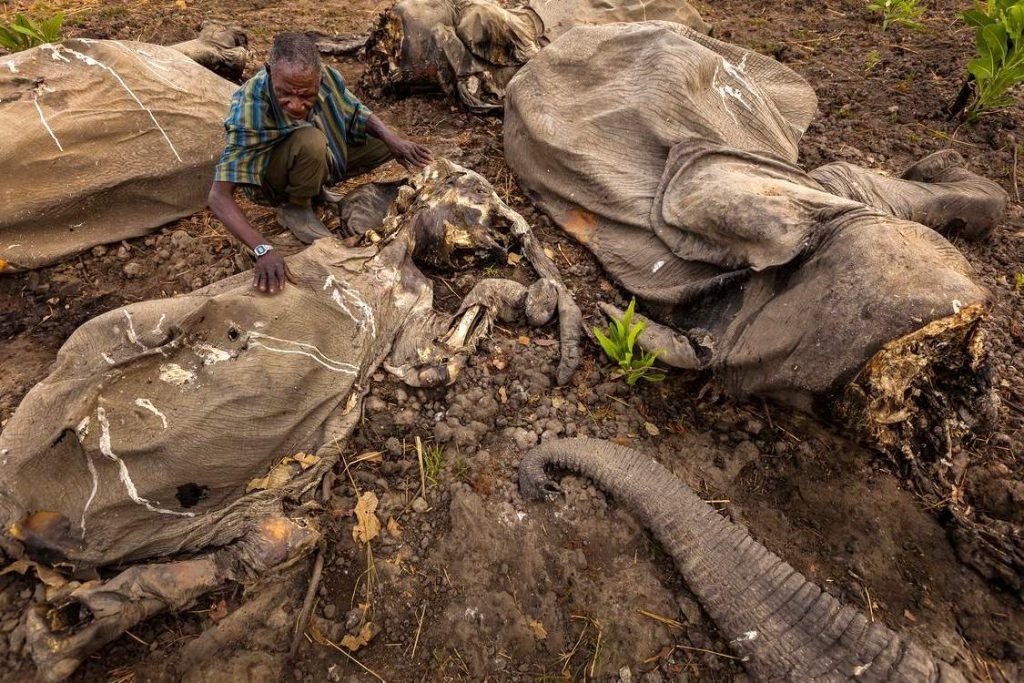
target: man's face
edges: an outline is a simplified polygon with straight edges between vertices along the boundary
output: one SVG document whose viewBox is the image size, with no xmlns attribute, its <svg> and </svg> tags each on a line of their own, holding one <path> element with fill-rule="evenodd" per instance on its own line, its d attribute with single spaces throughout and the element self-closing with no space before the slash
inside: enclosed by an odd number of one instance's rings
<svg viewBox="0 0 1024 683">
<path fill-rule="evenodd" d="M 316 101 L 319 93 L 320 77 L 319 72 L 304 66 L 285 63 L 279 63 L 272 67 L 271 71 L 273 91 L 279 105 L 286 114 L 294 119 L 305 120 Z"/>
</svg>

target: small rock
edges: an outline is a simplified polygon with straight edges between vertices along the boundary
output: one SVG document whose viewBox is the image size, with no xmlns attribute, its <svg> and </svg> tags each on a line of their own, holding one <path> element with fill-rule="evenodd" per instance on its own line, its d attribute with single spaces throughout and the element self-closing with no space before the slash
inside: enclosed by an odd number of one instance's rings
<svg viewBox="0 0 1024 683">
<path fill-rule="evenodd" d="M 173 245 L 179 249 L 187 246 L 194 240 L 185 230 L 176 230 L 171 234 L 170 239 Z"/>
<path fill-rule="evenodd" d="M 619 677 L 619 683 L 632 683 L 633 681 L 631 670 L 628 666 L 624 666 L 618 671 Z"/>
<path fill-rule="evenodd" d="M 123 267 L 123 271 L 126 277 L 131 278 L 135 278 L 139 277 L 143 274 L 144 270 L 143 266 L 137 262 L 132 261 L 128 263 Z"/>
<path fill-rule="evenodd" d="M 323 608 L 323 616 L 327 619 L 333 619 L 336 613 L 337 609 L 334 604 L 328 603 Z"/>
<path fill-rule="evenodd" d="M 130 256 L 130 252 L 126 247 L 122 245 L 117 249 L 116 257 L 120 260 L 127 260 Z"/>
<path fill-rule="evenodd" d="M 411 507 L 414 511 L 421 514 L 426 512 L 429 508 L 429 503 L 422 497 L 418 497 L 412 501 Z"/>
<path fill-rule="evenodd" d="M 98 258 L 102 257 L 106 255 L 108 251 L 107 247 L 102 245 L 98 245 L 92 248 L 91 252 L 94 257 Z"/>
</svg>

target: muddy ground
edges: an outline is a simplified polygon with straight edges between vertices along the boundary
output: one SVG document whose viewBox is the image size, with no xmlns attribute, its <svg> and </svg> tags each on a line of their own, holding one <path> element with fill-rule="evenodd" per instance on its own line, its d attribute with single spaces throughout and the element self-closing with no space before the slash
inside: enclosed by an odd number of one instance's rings
<svg viewBox="0 0 1024 683">
<path fill-rule="evenodd" d="M 809 578 L 986 682 L 1024 679 L 1024 616 L 1019 598 L 961 564 L 940 520 L 908 490 L 888 462 L 818 422 L 773 403 L 722 398 L 709 377 L 674 373 L 664 383 L 630 388 L 613 379 L 596 346 L 588 346 L 583 366 L 569 387 L 553 387 L 557 332 L 505 326 L 484 347 L 455 385 L 446 390 L 414 391 L 379 373 L 347 457 L 378 450 L 382 457 L 337 474 L 324 522 L 330 543 L 311 632 L 293 660 L 273 626 L 293 623 L 295 607 L 283 595 L 264 610 L 267 630 L 255 629 L 235 645 L 236 657 L 207 660 L 187 646 L 200 632 L 235 612 L 246 600 L 240 589 L 210 596 L 189 612 L 149 621 L 88 660 L 73 681 L 177 680 L 182 657 L 190 658 L 186 680 L 376 680 L 331 645 L 358 627 L 363 604 L 377 635 L 354 656 L 386 681 L 596 678 L 651 681 L 742 680 L 742 669 L 659 549 L 629 515 L 583 480 L 567 480 L 564 504 L 527 504 L 517 494 L 515 465 L 525 448 L 556 435 L 585 435 L 616 439 L 650 453 Z M 722 38 L 774 56 L 804 75 L 818 90 L 820 112 L 801 146 L 806 168 L 841 159 L 894 173 L 926 153 L 952 146 L 1017 199 L 1018 109 L 992 114 L 973 126 L 945 120 L 942 110 L 957 95 L 973 38 L 955 16 L 968 3 L 930 2 L 924 30 L 882 29 L 861 1 L 722 1 L 696 4 Z M 9 418 L 28 389 L 44 376 L 61 343 L 84 320 L 127 302 L 187 292 L 251 265 L 214 218 L 204 212 L 139 239 L 97 248 L 58 266 L 0 278 L 0 425 Z M 1024 317 L 1014 275 L 1024 272 L 1024 217 L 1015 201 L 999 231 L 986 243 L 958 243 L 993 296 L 988 332 L 1003 402 L 999 432 L 978 436 L 965 485 L 993 515 L 1023 523 Z M 336 34 L 365 33 L 387 1 L 361 0 L 334 3 L 219 0 L 188 2 L 57 0 L 71 10 L 67 34 L 171 43 L 191 37 L 206 17 L 234 21 L 247 29 L 259 68 L 275 31 L 313 29 Z M 434 150 L 483 173 L 535 227 L 591 321 L 599 322 L 596 300 L 624 301 L 586 252 L 529 207 L 502 159 L 501 120 L 464 114 L 443 98 L 366 99 L 384 119 Z M 19 577 L 0 577 L 0 678 L 31 680 L 33 668 L 21 655 L 23 608 L 39 589 Z M 367 551 L 351 539 L 356 491 L 374 491 L 381 500 L 380 516 L 397 524 Z M 483 273 L 433 274 L 439 304 L 451 309 Z M 413 441 L 418 435 L 436 458 L 424 499 Z M 267 211 L 251 207 L 257 224 L 279 246 L 295 248 Z M 526 266 L 492 265 L 486 274 L 530 280 Z M 335 62 L 354 84 L 363 67 L 357 58 Z M 294 570 L 301 591 L 309 565 Z"/>
</svg>

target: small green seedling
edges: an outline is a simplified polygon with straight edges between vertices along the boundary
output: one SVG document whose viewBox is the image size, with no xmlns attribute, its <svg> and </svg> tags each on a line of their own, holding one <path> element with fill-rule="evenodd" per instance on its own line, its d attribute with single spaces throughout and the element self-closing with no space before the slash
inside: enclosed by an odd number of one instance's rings
<svg viewBox="0 0 1024 683">
<path fill-rule="evenodd" d="M 629 385 L 634 385 L 641 379 L 650 382 L 658 382 L 665 379 L 665 374 L 653 366 L 659 351 L 649 352 L 642 350 L 637 342 L 646 325 L 643 320 L 634 322 L 635 308 L 635 297 L 630 303 L 621 319 L 612 318 L 605 333 L 594 327 L 593 333 L 608 357 L 617 363 L 621 374 Z"/>
<path fill-rule="evenodd" d="M 63 12 L 58 12 L 48 19 L 34 21 L 20 13 L 15 14 L 13 19 L 9 22 L 0 22 L 0 45 L 11 52 L 19 52 L 42 44 L 59 42 L 61 38 L 61 32 L 64 16 Z"/>
<path fill-rule="evenodd" d="M 440 475 L 442 471 L 444 462 L 443 452 L 440 446 L 436 444 L 424 449 L 423 456 L 424 472 L 426 478 L 432 486 L 436 486 Z"/>
<path fill-rule="evenodd" d="M 1014 293 L 1019 294 L 1024 291 L 1024 273 L 1015 273 L 1014 278 Z"/>
<path fill-rule="evenodd" d="M 925 11 L 924 7 L 918 5 L 918 0 L 874 0 L 866 6 L 869 11 L 882 14 L 882 30 L 886 32 L 891 25 L 898 25 L 912 29 L 919 29 L 923 27 L 920 21 Z"/>
<path fill-rule="evenodd" d="M 867 55 L 865 65 L 864 72 L 869 73 L 877 67 L 881 61 L 880 55 L 878 50 L 871 50 Z"/>
</svg>

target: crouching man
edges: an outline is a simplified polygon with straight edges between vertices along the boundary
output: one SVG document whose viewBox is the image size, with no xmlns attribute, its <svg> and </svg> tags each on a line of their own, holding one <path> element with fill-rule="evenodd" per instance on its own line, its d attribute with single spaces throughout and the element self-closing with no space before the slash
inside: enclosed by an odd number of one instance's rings
<svg viewBox="0 0 1024 683">
<path fill-rule="evenodd" d="M 235 93 L 225 122 L 226 147 L 218 163 L 208 201 L 212 210 L 234 236 L 250 248 L 256 256 L 254 284 L 261 292 L 273 293 L 283 288 L 289 276 L 284 261 L 251 225 L 232 195 L 239 184 L 253 201 L 278 207 L 277 220 L 305 244 L 330 234 L 311 207 L 313 199 L 325 196 L 325 186 L 368 171 L 393 158 L 404 165 L 419 167 L 433 161 L 427 149 L 396 134 L 350 92 L 339 72 L 323 64 L 313 41 L 301 33 L 282 33 L 275 36 L 268 63 Z"/>
</svg>

